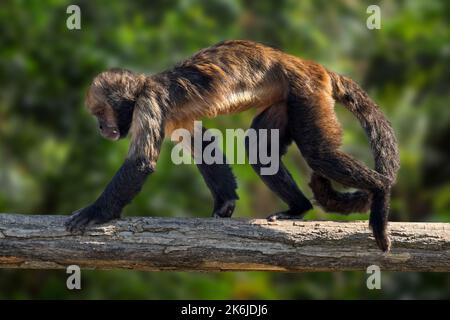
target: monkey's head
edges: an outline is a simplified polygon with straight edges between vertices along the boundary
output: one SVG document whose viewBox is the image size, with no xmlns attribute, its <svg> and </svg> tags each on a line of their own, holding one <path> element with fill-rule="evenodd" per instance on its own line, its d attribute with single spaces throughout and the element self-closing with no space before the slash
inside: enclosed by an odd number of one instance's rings
<svg viewBox="0 0 450 320">
<path fill-rule="evenodd" d="M 103 137 L 114 141 L 124 137 L 127 135 L 131 125 L 134 107 L 145 80 L 145 76 L 135 74 L 129 70 L 121 69 L 111 69 L 101 73 L 95 77 L 90 86 L 86 96 L 86 105 L 90 113 L 97 118 L 99 130 Z"/>
</svg>

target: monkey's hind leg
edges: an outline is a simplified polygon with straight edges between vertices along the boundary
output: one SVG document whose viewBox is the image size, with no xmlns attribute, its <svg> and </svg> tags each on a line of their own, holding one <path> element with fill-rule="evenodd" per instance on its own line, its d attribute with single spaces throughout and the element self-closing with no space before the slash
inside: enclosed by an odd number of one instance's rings
<svg viewBox="0 0 450 320">
<path fill-rule="evenodd" d="M 291 133 L 308 164 L 317 174 L 340 183 L 346 186 L 369 191 L 373 194 L 372 200 L 370 222 L 377 244 L 384 251 L 389 250 L 390 242 L 386 232 L 389 198 L 389 190 L 390 180 L 386 177 L 373 170 L 339 150 L 341 139 L 341 129 L 334 111 L 332 100 L 322 96 L 309 99 L 309 102 L 290 94 L 289 101 L 289 118 L 295 125 L 291 125 Z"/>
<path fill-rule="evenodd" d="M 227 163 L 226 158 L 218 149 L 214 152 L 220 152 L 219 156 L 223 159 L 221 163 L 217 163 L 207 164 L 203 162 L 196 164 L 205 182 L 213 195 L 214 201 L 214 206 L 212 216 L 215 217 L 222 218 L 231 217 L 235 208 L 235 201 L 239 198 L 236 192 L 237 186 L 236 179 L 232 172 L 231 168 Z M 202 142 L 201 154 L 203 154 L 204 148 L 212 142 Z M 192 144 L 191 149 L 192 156 L 196 152 Z M 206 129 L 202 128 L 203 133 Z"/>
<path fill-rule="evenodd" d="M 253 120 L 251 128 L 257 130 L 256 135 L 257 141 L 251 145 L 247 136 L 245 143 L 248 155 L 253 151 L 258 155 L 255 163 L 251 164 L 253 168 L 267 186 L 285 202 L 289 206 L 288 210 L 270 215 L 267 219 L 270 221 L 274 221 L 278 219 L 299 219 L 308 211 L 313 208 L 311 203 L 300 190 L 289 172 L 281 161 L 281 156 L 285 154 L 289 145 L 292 141 L 286 129 L 287 121 L 286 107 L 284 103 L 272 106 L 259 115 Z M 275 156 L 279 156 L 279 167 L 277 172 L 272 175 L 267 175 L 261 174 L 261 169 L 265 167 L 260 161 L 259 129 L 279 129 L 279 154 L 275 155 L 271 155 L 271 142 L 269 138 L 267 140 L 267 153 L 269 157 Z M 255 151 L 250 149 L 255 147 Z"/>
</svg>

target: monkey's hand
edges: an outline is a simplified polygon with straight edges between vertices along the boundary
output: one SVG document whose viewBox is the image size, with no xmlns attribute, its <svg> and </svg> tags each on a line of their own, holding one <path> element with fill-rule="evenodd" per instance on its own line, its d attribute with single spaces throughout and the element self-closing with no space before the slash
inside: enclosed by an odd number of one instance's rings
<svg viewBox="0 0 450 320">
<path fill-rule="evenodd" d="M 83 232 L 88 227 L 93 225 L 105 223 L 112 220 L 120 217 L 120 212 L 111 212 L 110 210 L 106 210 L 100 206 L 95 203 L 87 207 L 74 212 L 68 219 L 65 224 L 67 231 L 72 232 Z"/>
<path fill-rule="evenodd" d="M 147 176 L 152 172 L 151 168 L 144 165 L 147 163 L 140 160 L 126 160 L 104 191 L 94 203 L 87 207 L 77 211 L 71 216 L 65 224 L 67 230 L 71 232 L 79 231 L 83 231 L 88 227 L 97 224 L 101 224 L 120 217 L 122 209 L 129 203 L 140 190 Z"/>
</svg>

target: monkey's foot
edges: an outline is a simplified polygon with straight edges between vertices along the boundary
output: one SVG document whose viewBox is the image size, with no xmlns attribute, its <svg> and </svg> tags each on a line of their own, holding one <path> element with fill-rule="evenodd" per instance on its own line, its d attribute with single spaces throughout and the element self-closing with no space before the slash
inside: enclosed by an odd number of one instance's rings
<svg viewBox="0 0 450 320">
<path fill-rule="evenodd" d="M 267 216 L 267 221 L 274 222 L 278 220 L 301 220 L 303 217 L 306 211 L 298 211 L 289 210 L 280 212 Z"/>
<path fill-rule="evenodd" d="M 105 223 L 112 220 L 116 218 L 115 216 L 101 212 L 101 209 L 94 206 L 91 206 L 84 208 L 77 211 L 72 214 L 65 223 L 66 230 L 73 233 L 78 232 L 83 232 L 88 227 L 93 225 Z"/>
<path fill-rule="evenodd" d="M 308 211 L 312 209 L 312 205 L 308 200 L 306 203 L 302 203 L 300 207 L 291 208 L 285 211 L 275 213 L 267 217 L 267 221 L 273 222 L 277 220 L 292 220 L 294 219 L 301 220 L 306 213 Z"/>
<path fill-rule="evenodd" d="M 285 211 L 283 212 L 275 213 L 267 217 L 267 220 L 271 222 L 274 222 L 278 220 L 301 220 L 303 216 L 304 215 L 301 215 L 289 213 L 289 211 Z"/>
<path fill-rule="evenodd" d="M 231 217 L 234 211 L 235 207 L 235 200 L 227 200 L 229 201 L 225 201 L 218 209 L 215 209 L 212 215 L 213 217 L 218 218 L 227 218 Z"/>
</svg>

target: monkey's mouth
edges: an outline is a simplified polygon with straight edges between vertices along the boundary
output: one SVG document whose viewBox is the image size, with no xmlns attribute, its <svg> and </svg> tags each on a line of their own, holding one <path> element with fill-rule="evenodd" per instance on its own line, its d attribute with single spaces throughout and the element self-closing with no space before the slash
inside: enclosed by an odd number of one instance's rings
<svg viewBox="0 0 450 320">
<path fill-rule="evenodd" d="M 120 133 L 118 129 L 114 128 L 106 128 L 102 130 L 101 131 L 101 135 L 105 138 L 109 140 L 115 141 L 120 139 Z"/>
</svg>

